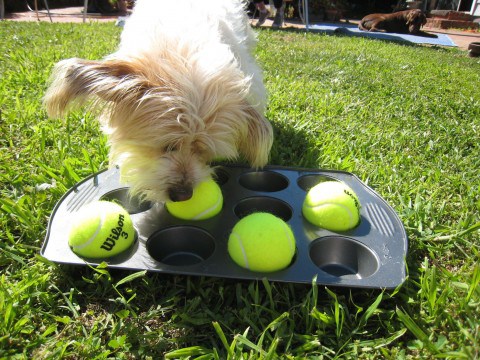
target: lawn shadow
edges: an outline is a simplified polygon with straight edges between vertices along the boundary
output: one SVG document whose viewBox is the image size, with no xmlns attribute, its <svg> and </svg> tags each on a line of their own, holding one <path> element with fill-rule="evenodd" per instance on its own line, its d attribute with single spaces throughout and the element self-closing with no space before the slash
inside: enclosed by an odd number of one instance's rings
<svg viewBox="0 0 480 360">
<path fill-rule="evenodd" d="M 306 130 L 295 127 L 296 121 L 293 120 L 280 123 L 271 123 L 274 131 L 274 141 L 271 152 L 269 163 L 273 165 L 290 166 L 310 168 L 314 168 L 318 166 L 318 160 L 321 156 L 321 150 L 318 146 L 310 140 L 312 134 L 308 134 Z"/>
</svg>

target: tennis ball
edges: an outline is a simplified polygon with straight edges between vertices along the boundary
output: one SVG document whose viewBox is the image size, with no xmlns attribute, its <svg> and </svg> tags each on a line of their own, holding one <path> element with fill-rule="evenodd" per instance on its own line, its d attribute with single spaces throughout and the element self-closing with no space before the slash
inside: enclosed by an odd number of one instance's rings
<svg viewBox="0 0 480 360">
<path fill-rule="evenodd" d="M 334 231 L 344 231 L 354 228 L 360 222 L 360 203 L 357 196 L 351 188 L 341 182 L 335 181 L 326 181 L 318 184 L 309 190 L 304 201 L 302 209 L 303 215 L 310 223 L 323 228 Z"/>
<path fill-rule="evenodd" d="M 233 228 L 228 240 L 228 251 L 234 262 L 243 267 L 252 271 L 263 272 L 271 272 L 280 270 L 289 266 L 295 253 L 296 245 L 293 233 L 289 226 L 281 219 L 269 213 L 258 212 L 249 215 L 241 219 Z"/>
<path fill-rule="evenodd" d="M 129 248 L 135 240 L 135 232 L 131 218 L 128 212 L 118 204 L 106 201 L 95 201 L 82 207 L 78 212 L 74 213 L 68 240 L 70 246 L 75 253 L 83 257 L 92 258 L 107 258 L 119 254 Z"/>
<path fill-rule="evenodd" d="M 218 184 L 213 179 L 209 179 L 199 183 L 194 189 L 192 197 L 185 201 L 174 202 L 166 201 L 165 205 L 170 214 L 178 218 L 186 220 L 202 220 L 210 218 L 218 214 L 222 210 L 223 202 L 223 198 L 221 190 Z"/>
</svg>

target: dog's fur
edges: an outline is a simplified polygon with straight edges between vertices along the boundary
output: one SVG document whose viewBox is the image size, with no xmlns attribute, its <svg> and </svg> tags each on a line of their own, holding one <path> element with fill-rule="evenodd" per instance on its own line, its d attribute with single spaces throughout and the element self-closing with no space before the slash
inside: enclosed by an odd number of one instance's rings
<svg viewBox="0 0 480 360">
<path fill-rule="evenodd" d="M 426 15 L 419 9 L 409 10 L 401 11 L 389 14 L 371 14 L 366 16 L 359 22 L 359 30 L 395 33 L 412 34 L 418 34 L 422 26 L 426 24 Z"/>
<path fill-rule="evenodd" d="M 242 156 L 254 167 L 261 167 L 266 164 L 273 139 L 271 126 L 264 117 L 266 97 L 261 70 L 255 62 L 252 53 L 256 40 L 247 18 L 243 0 L 137 0 L 132 16 L 127 19 L 118 50 L 101 61 L 93 61 L 74 58 L 61 61 L 55 66 L 50 86 L 44 99 L 49 116 L 62 116 L 70 109 L 88 102 L 101 110 L 99 119 L 109 139 L 111 165 L 119 165 L 123 180 L 130 185 L 132 194 L 154 202 L 188 200 L 196 184 L 212 175 L 210 163 L 218 159 L 232 159 Z"/>
</svg>

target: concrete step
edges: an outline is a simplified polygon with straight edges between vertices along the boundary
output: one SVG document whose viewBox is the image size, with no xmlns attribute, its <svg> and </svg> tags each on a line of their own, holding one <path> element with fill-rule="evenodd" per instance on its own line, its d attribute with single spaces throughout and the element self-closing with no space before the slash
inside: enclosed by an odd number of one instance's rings
<svg viewBox="0 0 480 360">
<path fill-rule="evenodd" d="M 452 20 L 441 18 L 436 17 L 434 18 L 427 18 L 427 22 L 425 26 L 427 27 L 441 29 L 449 29 L 453 28 L 464 29 L 479 29 L 479 23 L 472 21 L 456 20 Z"/>
<path fill-rule="evenodd" d="M 431 10 L 429 14 L 429 17 L 449 20 L 468 21 L 473 21 L 474 17 L 468 13 L 459 11 L 449 10 Z"/>
</svg>

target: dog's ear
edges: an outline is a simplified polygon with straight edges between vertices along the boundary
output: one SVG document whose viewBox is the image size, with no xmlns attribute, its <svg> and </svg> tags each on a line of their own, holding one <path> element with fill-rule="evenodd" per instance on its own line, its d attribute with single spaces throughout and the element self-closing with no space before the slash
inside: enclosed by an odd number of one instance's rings
<svg viewBox="0 0 480 360">
<path fill-rule="evenodd" d="M 414 11 L 409 11 L 406 15 L 406 20 L 407 24 L 411 24 L 416 16 L 417 16 L 417 13 Z"/>
<path fill-rule="evenodd" d="M 116 101 L 137 96 L 148 87 L 146 80 L 141 78 L 135 74 L 133 67 L 126 61 L 113 60 L 101 61 L 92 61 L 74 58 L 60 61 L 55 66 L 51 78 L 49 87 L 44 98 L 44 102 L 49 116 L 61 116 L 68 110 L 73 107 L 77 107 L 82 105 L 91 97 L 96 96 L 105 101 Z"/>
<path fill-rule="evenodd" d="M 425 14 L 422 13 L 421 16 L 422 21 L 421 24 L 422 26 L 426 25 L 427 21 L 427 16 L 426 18 Z"/>
<path fill-rule="evenodd" d="M 424 13 L 419 9 L 414 9 L 416 10 L 411 10 L 407 15 L 407 24 L 411 24 L 418 23 L 420 19 L 421 21 L 421 25 L 425 25 L 426 23 L 426 17 Z"/>
<path fill-rule="evenodd" d="M 256 168 L 261 167 L 267 164 L 270 151 L 273 141 L 273 131 L 271 125 L 266 118 L 251 106 L 248 106 L 245 112 L 247 116 L 248 126 L 248 131 L 245 138 L 241 140 L 239 151 L 240 151 L 252 167 Z"/>
</svg>

